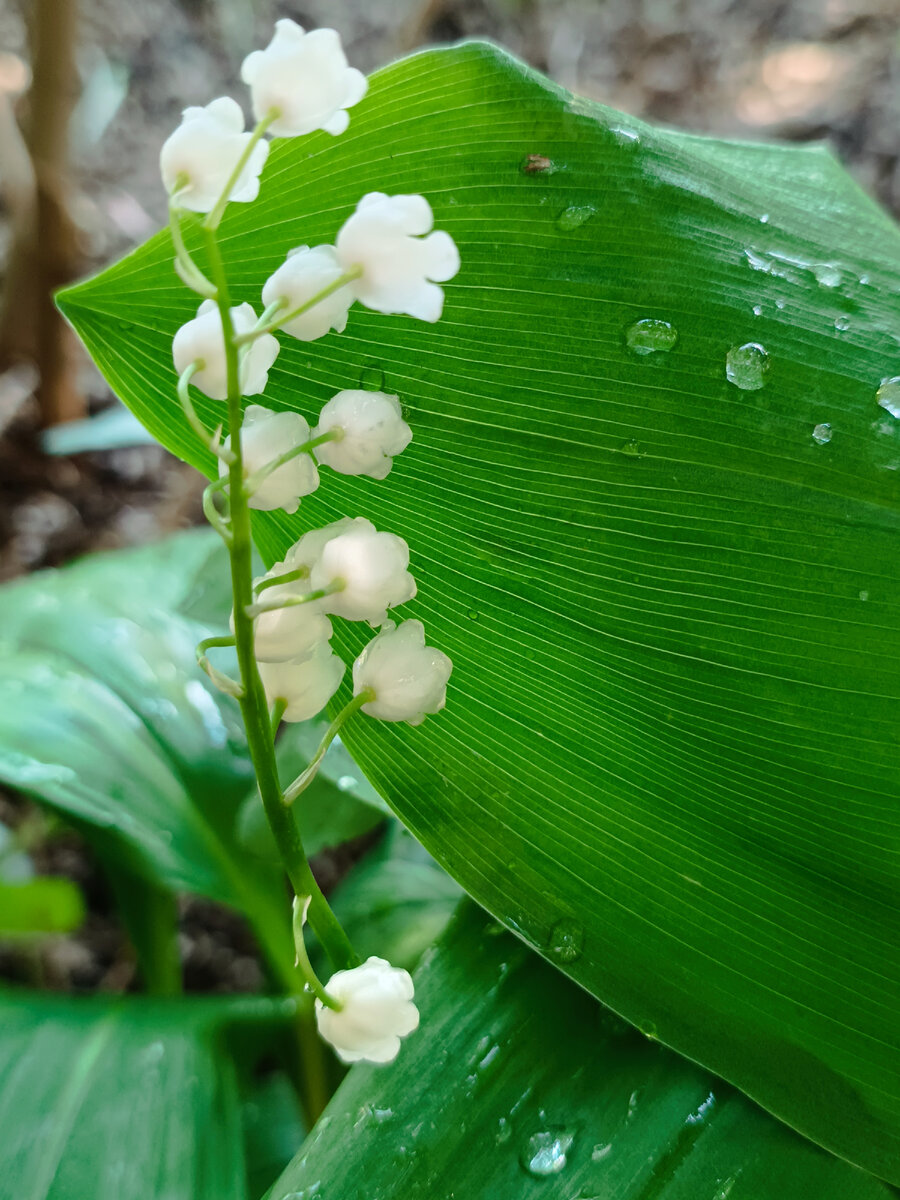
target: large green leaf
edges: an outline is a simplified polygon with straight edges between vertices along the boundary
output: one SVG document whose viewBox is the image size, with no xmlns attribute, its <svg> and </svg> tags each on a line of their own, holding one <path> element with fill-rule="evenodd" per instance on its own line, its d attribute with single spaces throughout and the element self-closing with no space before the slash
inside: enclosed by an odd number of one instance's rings
<svg viewBox="0 0 900 1200">
<path fill-rule="evenodd" d="M 732 1088 L 640 1036 L 543 963 L 469 903 L 416 978 L 422 1023 L 390 1067 L 355 1066 L 330 1104 L 325 1118 L 269 1193 L 268 1200 L 326 1200 L 331 1194 L 350 1200 L 455 1197 L 472 1200 L 785 1200 L 890 1200 L 894 1189 L 815 1147 L 768 1116 Z"/>
<path fill-rule="evenodd" d="M 170 902 L 160 890 L 189 891 L 214 898 L 247 913 L 269 955 L 286 976 L 292 975 L 292 948 L 280 873 L 247 857 L 234 836 L 235 814 L 253 779 L 236 704 L 214 690 L 195 664 L 194 646 L 210 629 L 177 611 L 193 592 L 193 578 L 207 564 L 215 536 L 190 534 L 148 549 L 98 556 L 61 571 L 41 573 L 0 592 L 0 619 L 5 653 L 0 685 L 0 780 L 57 809 L 78 824 L 110 865 L 120 896 L 129 903 L 122 909 L 152 985 L 162 989 L 174 987 L 170 946 L 152 939 L 174 929 Z"/>
<path fill-rule="evenodd" d="M 334 477 L 291 518 L 262 515 L 255 528 L 265 558 L 277 557 L 303 528 L 360 511 L 409 540 L 420 594 L 407 608 L 456 663 L 447 711 L 420 729 L 388 728 L 359 717 L 346 742 L 375 785 L 435 856 L 480 902 L 620 1014 L 730 1080 L 800 1130 L 873 1171 L 900 1179 L 900 1065 L 896 915 L 900 600 L 898 596 L 898 423 L 875 402 L 880 378 L 897 373 L 900 234 L 823 149 L 747 146 L 655 130 L 565 93 L 489 46 L 420 54 L 376 75 L 345 136 L 275 143 L 258 204 L 232 206 L 221 232 L 236 300 L 257 303 L 262 282 L 293 245 L 330 241 L 364 191 L 423 192 L 460 246 L 463 265 L 437 327 L 355 310 L 345 334 L 304 345 L 285 338 L 266 401 L 311 416 L 333 391 L 360 383 L 400 393 L 415 436 L 387 483 Z M 100 276 L 62 295 L 61 304 L 117 392 L 165 445 L 205 470 L 213 469 L 175 403 L 170 338 L 196 306 L 174 275 L 165 233 Z M 751 341 L 764 344 L 771 366 L 759 391 L 726 380 L 726 353 Z M 674 349 L 641 355 L 627 345 L 626 330 L 641 319 L 670 321 L 678 335 Z M 337 641 L 349 660 L 364 635 L 342 627 Z M 211 428 L 222 417 L 222 405 L 199 405 Z"/>
<path fill-rule="evenodd" d="M 223 1039 L 230 1023 L 285 1021 L 291 1012 L 282 1003 L 244 1000 L 179 1002 L 54 998 L 28 993 L 8 992 L 0 996 L 0 1192 L 1 1200 L 163 1200 L 248 1200 L 241 1134 L 241 1101 L 235 1064 Z"/>
</svg>

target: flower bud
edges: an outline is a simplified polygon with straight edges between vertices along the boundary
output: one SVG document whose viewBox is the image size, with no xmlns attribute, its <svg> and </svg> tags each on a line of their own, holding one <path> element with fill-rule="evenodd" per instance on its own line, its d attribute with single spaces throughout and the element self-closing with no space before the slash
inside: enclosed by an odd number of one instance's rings
<svg viewBox="0 0 900 1200">
<path fill-rule="evenodd" d="M 364 474 L 375 479 L 384 479 L 392 468 L 392 457 L 402 452 L 412 439 L 412 432 L 402 416 L 398 397 L 380 392 L 360 390 L 346 390 L 338 393 L 323 407 L 315 433 L 316 437 L 337 430 L 341 431 L 340 440 L 322 444 L 315 450 L 319 461 L 346 475 Z"/>
<path fill-rule="evenodd" d="M 339 1058 L 347 1064 L 363 1060 L 383 1064 L 393 1060 L 399 1052 L 401 1039 L 415 1030 L 419 1023 L 419 1011 L 413 1002 L 414 984 L 408 972 L 391 966 L 386 960 L 373 956 L 360 966 L 336 972 L 328 982 L 327 991 L 342 1006 L 340 1010 L 330 1009 L 317 999 L 315 1007 L 319 1033 L 335 1050 Z"/>
<path fill-rule="evenodd" d="M 452 670 L 452 662 L 446 654 L 425 644 L 424 626 L 417 620 L 405 620 L 396 628 L 393 622 L 387 622 L 378 635 L 370 641 L 353 665 L 353 686 L 355 696 L 370 688 L 375 694 L 375 699 L 363 705 L 361 711 L 378 719 L 389 721 L 405 721 L 413 725 L 419 725 L 428 713 L 438 713 L 446 704 L 446 685 Z"/>
<path fill-rule="evenodd" d="M 372 192 L 360 199 L 355 213 L 345 222 L 336 239 L 337 256 L 344 272 L 359 266 L 363 275 L 353 283 L 357 298 L 367 307 L 386 314 L 405 314 L 429 322 L 438 321 L 442 311 L 445 293 L 437 284 L 453 278 L 460 267 L 459 253 L 450 235 L 445 232 L 432 232 L 433 216 L 429 203 L 420 195 L 389 196 Z"/>
<path fill-rule="evenodd" d="M 269 707 L 281 700 L 287 703 L 283 718 L 287 722 L 306 721 L 321 712 L 339 687 L 345 670 L 344 662 L 333 653 L 327 642 L 321 642 L 305 657 L 281 662 L 259 662 L 258 667 Z"/>
<path fill-rule="evenodd" d="M 249 477 L 288 451 L 311 440 L 308 422 L 299 414 L 294 412 L 276 412 L 259 405 L 249 405 L 244 414 L 241 437 L 245 479 Z M 287 513 L 293 513 L 298 509 L 300 497 L 314 492 L 319 484 L 318 470 L 310 454 L 301 453 L 273 471 L 257 486 L 248 500 L 249 508 L 267 511 L 282 509 Z M 220 477 L 228 474 L 228 466 L 220 460 L 219 467 Z M 231 436 L 224 440 L 225 449 L 231 449 Z"/>
<path fill-rule="evenodd" d="M 222 319 L 214 300 L 204 300 L 198 308 L 197 316 L 182 326 L 175 335 L 173 343 L 173 361 L 179 375 L 195 361 L 202 360 L 204 366 L 193 375 L 191 382 L 211 399 L 224 401 L 227 397 L 227 369 Z M 239 380 L 242 396 L 262 393 L 268 383 L 268 372 L 281 349 L 276 338 L 270 334 L 264 334 L 239 349 Z M 230 309 L 235 333 L 248 333 L 256 324 L 257 317 L 251 304 L 245 303 Z"/>
<path fill-rule="evenodd" d="M 322 245 L 313 248 L 302 246 L 289 252 L 287 259 L 264 284 L 262 295 L 263 304 L 267 307 L 282 298 L 289 306 L 284 313 L 300 307 L 337 280 L 343 272 L 332 246 Z M 302 341 L 311 341 L 322 337 L 332 329 L 340 333 L 346 328 L 349 307 L 356 297 L 350 284 L 343 286 L 308 310 L 281 326 L 284 331 Z"/>
<path fill-rule="evenodd" d="M 178 190 L 178 204 L 185 209 L 207 214 L 216 204 L 251 136 L 244 132 L 244 116 L 239 105 L 231 97 L 221 97 L 202 107 L 190 107 L 184 110 L 181 124 L 163 144 L 160 154 L 160 167 L 164 185 L 169 195 Z M 246 202 L 255 200 L 259 191 L 259 177 L 269 151 L 268 142 L 259 141 L 229 195 L 231 201 Z"/>
<path fill-rule="evenodd" d="M 321 129 L 335 136 L 345 131 L 349 123 L 347 108 L 356 104 L 367 92 L 367 80 L 362 73 L 348 66 L 338 33 L 325 27 L 308 33 L 291 19 L 281 19 L 276 22 L 275 33 L 268 48 L 250 53 L 242 64 L 241 77 L 251 90 L 252 107 L 257 120 L 261 120 L 273 109 L 278 109 L 278 116 L 269 127 L 272 134 L 281 137 L 297 136 Z"/>
<path fill-rule="evenodd" d="M 396 535 L 377 531 L 372 523 L 363 518 L 356 518 L 351 526 L 326 542 L 319 558 L 311 570 L 311 584 L 314 591 L 340 583 L 341 588 L 325 598 L 325 610 L 350 620 L 365 620 L 376 626 L 387 619 L 387 608 L 404 603 L 416 594 L 416 584 L 408 570 L 409 552 L 406 542 Z"/>
</svg>

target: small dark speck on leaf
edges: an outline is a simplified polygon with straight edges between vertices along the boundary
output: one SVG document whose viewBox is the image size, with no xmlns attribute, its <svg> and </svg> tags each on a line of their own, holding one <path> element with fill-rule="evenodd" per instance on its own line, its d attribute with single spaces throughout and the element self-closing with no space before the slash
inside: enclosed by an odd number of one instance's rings
<svg viewBox="0 0 900 1200">
<path fill-rule="evenodd" d="M 543 174 L 550 173 L 554 170 L 554 165 L 551 159 L 544 155 L 536 154 L 530 154 L 525 157 L 521 168 L 524 173 L 529 174 Z"/>
</svg>

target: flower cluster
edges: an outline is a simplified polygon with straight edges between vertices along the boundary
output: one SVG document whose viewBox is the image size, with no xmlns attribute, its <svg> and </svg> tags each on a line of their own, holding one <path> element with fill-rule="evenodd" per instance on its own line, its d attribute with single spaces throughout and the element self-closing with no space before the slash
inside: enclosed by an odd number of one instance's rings
<svg viewBox="0 0 900 1200">
<path fill-rule="evenodd" d="M 208 487 L 204 510 L 228 542 L 233 535 L 212 497 L 215 492 L 229 509 L 237 502 L 252 509 L 292 513 L 320 484 L 320 468 L 383 481 L 413 437 L 397 396 L 378 391 L 341 390 L 323 405 L 313 428 L 299 412 L 253 403 L 240 412 L 240 397 L 262 397 L 281 347 L 277 332 L 307 343 L 345 329 L 353 303 L 383 314 L 403 314 L 429 323 L 439 320 L 445 299 L 442 287 L 459 269 L 459 253 L 449 233 L 434 230 L 432 209 L 423 196 L 367 193 L 339 228 L 333 244 L 292 248 L 261 286 L 261 312 L 249 302 L 231 306 L 225 284 L 207 279 L 187 250 L 181 231 L 181 212 L 204 214 L 203 228 L 213 237 L 226 203 L 255 200 L 269 147 L 263 135 L 291 138 L 319 131 L 337 136 L 348 127 L 349 110 L 366 95 L 366 78 L 348 65 L 337 33 L 324 28 L 308 34 L 291 20 L 280 20 L 268 48 L 250 53 L 241 68 L 258 124 L 246 132 L 241 108 L 227 96 L 188 110 L 160 152 L 161 173 L 169 195 L 177 273 L 203 299 L 195 317 L 177 330 L 172 347 L 179 397 L 189 422 L 219 460 L 219 480 Z M 318 714 L 336 694 L 346 673 L 345 663 L 332 647 L 333 619 L 363 622 L 378 631 L 352 666 L 353 698 L 333 723 L 329 737 L 357 710 L 377 720 L 418 724 L 444 707 L 452 663 L 444 653 L 427 645 L 420 620 L 391 621 L 388 614 L 417 595 L 406 541 L 357 515 L 305 533 L 265 575 L 253 581 L 252 603 L 237 605 L 231 619 L 233 638 L 256 673 L 275 721 L 304 721 Z M 301 946 L 308 896 L 299 925 L 298 959 L 314 986 L 319 1030 L 344 1060 L 390 1061 L 418 1022 L 410 976 L 378 958 L 334 974 L 326 992 L 314 978 Z M 209 434 L 192 405 L 191 386 L 213 401 L 227 401 L 232 431 Z M 283 793 L 290 803 L 318 768 L 327 740 L 306 772 Z M 244 684 L 228 679 L 200 659 L 215 681 L 249 702 Z"/>
</svg>

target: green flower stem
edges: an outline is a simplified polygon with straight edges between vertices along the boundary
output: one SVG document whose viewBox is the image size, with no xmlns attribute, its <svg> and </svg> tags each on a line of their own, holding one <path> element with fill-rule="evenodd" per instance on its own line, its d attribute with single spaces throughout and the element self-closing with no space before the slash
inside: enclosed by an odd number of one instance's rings
<svg viewBox="0 0 900 1200">
<path fill-rule="evenodd" d="M 301 454 L 306 453 L 311 454 L 319 445 L 332 441 L 340 441 L 343 437 L 343 430 L 338 429 L 318 436 L 292 448 L 265 465 L 247 479 L 245 485 L 248 495 L 253 495 L 260 485 L 275 471 Z"/>
<path fill-rule="evenodd" d="M 332 742 L 348 719 L 352 716 L 365 704 L 375 699 L 375 692 L 370 688 L 366 688 L 351 700 L 337 716 L 329 727 L 307 768 L 284 790 L 284 803 L 290 806 L 314 778 L 324 757 Z"/>
<path fill-rule="evenodd" d="M 271 716 L 271 728 L 273 740 L 277 733 L 284 715 L 288 706 L 287 700 L 277 699 L 273 705 Z"/>
<path fill-rule="evenodd" d="M 289 879 L 297 896 L 310 896 L 309 922 L 336 968 L 344 969 L 357 965 L 359 960 L 312 874 L 293 813 L 284 804 L 277 772 L 269 713 L 264 690 L 255 661 L 253 621 L 246 613 L 252 602 L 252 549 L 250 515 L 243 483 L 243 465 L 240 432 L 242 416 L 238 347 L 230 309 L 230 298 L 226 275 L 214 230 L 206 229 L 210 266 L 216 288 L 225 342 L 228 390 L 229 427 L 232 441 L 233 456 L 228 475 L 232 538 L 229 547 L 234 608 L 234 635 L 244 693 L 240 702 L 250 752 L 263 804 Z"/>
<path fill-rule="evenodd" d="M 188 365 L 179 377 L 177 388 L 177 394 L 188 423 L 209 451 L 227 465 L 231 461 L 232 453 L 220 445 L 220 430 L 211 435 L 200 419 L 195 409 L 189 393 L 189 384 L 194 375 L 205 367 L 203 359 L 198 359 Z"/>
<path fill-rule="evenodd" d="M 340 589 L 334 586 L 313 591 L 300 596 L 292 596 L 254 603 L 245 608 L 246 614 L 251 620 L 262 614 L 298 606 L 321 599 Z"/>
<path fill-rule="evenodd" d="M 363 270 L 362 266 L 357 266 L 340 276 L 332 283 L 304 303 L 282 315 L 278 315 L 264 324 L 260 322 L 250 330 L 237 336 L 236 342 L 239 346 L 253 341 L 263 334 L 273 332 L 303 314 L 350 282 L 361 277 Z"/>
<path fill-rule="evenodd" d="M 257 123 L 243 151 L 226 182 L 222 192 L 215 205 L 204 220 L 203 227 L 205 231 L 213 232 L 217 229 L 232 192 L 249 161 L 256 146 L 270 126 L 280 115 L 278 108 L 273 108 Z"/>
<path fill-rule="evenodd" d="M 232 534 L 228 522 L 228 515 L 220 512 L 216 506 L 215 499 L 217 495 L 223 495 L 229 478 L 225 476 L 207 486 L 204 490 L 202 500 L 202 506 L 204 514 L 208 522 L 219 534 L 227 545 L 231 543 Z"/>
<path fill-rule="evenodd" d="M 302 567 L 297 569 L 268 578 L 263 579 L 254 585 L 254 591 L 257 596 L 265 590 L 274 587 L 308 578 L 310 573 L 308 567 Z"/>
<path fill-rule="evenodd" d="M 309 898 L 297 896 L 294 901 L 292 923 L 297 965 L 303 974 L 311 990 L 324 1006 L 339 1012 L 343 1006 L 328 993 L 315 973 L 308 956 L 303 930 Z"/>
<path fill-rule="evenodd" d="M 220 690 L 239 699 L 243 696 L 243 688 L 241 684 L 216 668 L 209 662 L 206 652 L 209 649 L 219 647 L 235 647 L 235 640 L 234 636 L 208 637 L 199 643 L 196 648 L 197 663 Z"/>
<path fill-rule="evenodd" d="M 184 241 L 181 226 L 180 215 L 182 211 L 177 205 L 177 191 L 170 197 L 169 208 L 169 224 L 176 256 L 176 261 L 181 269 L 180 276 L 186 285 L 205 298 L 215 299 L 215 287 L 199 268 L 191 256 Z"/>
</svg>

